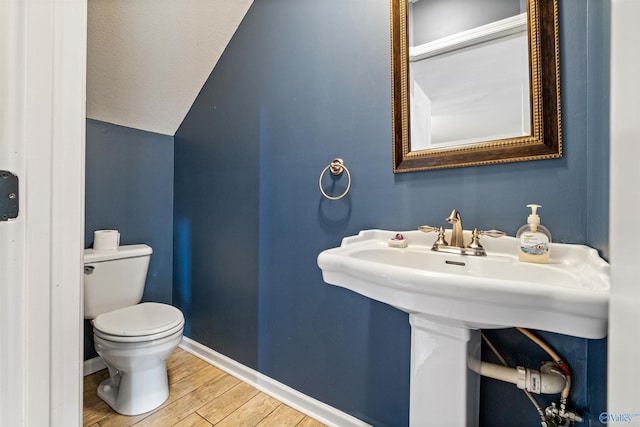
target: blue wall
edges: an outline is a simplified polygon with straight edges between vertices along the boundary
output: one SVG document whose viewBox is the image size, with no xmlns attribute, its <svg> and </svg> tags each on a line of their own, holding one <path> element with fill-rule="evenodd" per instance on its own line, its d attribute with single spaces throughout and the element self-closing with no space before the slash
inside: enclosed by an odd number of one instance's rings
<svg viewBox="0 0 640 427">
<path fill-rule="evenodd" d="M 561 1 L 563 105 L 566 158 L 561 160 L 394 176 L 390 171 L 390 131 L 387 2 L 378 2 L 367 10 L 367 23 L 360 22 L 360 5 L 306 2 L 256 1 L 176 137 L 175 303 L 187 313 L 189 336 L 267 374 L 376 425 L 405 425 L 408 400 L 409 329 L 404 313 L 323 283 L 314 261 L 318 251 L 339 244 L 341 237 L 369 227 L 411 229 L 420 223 L 438 223 L 453 205 L 462 210 L 467 226 L 499 227 L 513 233 L 527 215 L 523 205 L 534 200 L 545 205 L 542 213 L 556 240 L 591 244 L 607 256 L 608 189 L 608 91 L 608 2 Z M 154 249 L 144 300 L 171 302 L 173 174 L 173 137 L 87 120 L 87 172 L 86 247 L 91 246 L 94 229 L 117 228 L 122 232 L 122 244 L 148 242 Z M 568 360 L 576 373 L 573 402 L 594 420 L 605 406 L 606 341 L 590 341 L 542 333 Z M 536 419 L 531 406 L 509 385 L 483 379 L 482 390 L 483 424 L 508 426 L 516 416 Z M 354 176 L 354 186 L 345 201 L 327 202 L 317 192 L 317 175 L 331 158 L 343 156 Z M 545 357 L 513 331 L 488 331 L 512 364 L 535 365 Z M 95 356 L 89 333 L 86 337 L 85 359 Z M 504 411 L 504 397 L 509 399 L 511 410 Z M 534 195 L 521 194 L 534 188 Z"/>
<path fill-rule="evenodd" d="M 173 215 L 173 137 L 138 130 L 89 119 L 86 123 L 85 238 L 85 248 L 93 245 L 93 231 L 100 229 L 118 229 L 121 234 L 121 245 L 145 243 L 153 248 L 143 300 L 172 303 L 173 247 L 172 243 Z M 96 356 L 93 346 L 90 322 L 85 322 L 85 360 Z"/>
<path fill-rule="evenodd" d="M 355 136 L 359 145 L 370 138 L 384 144 L 388 178 L 390 173 L 388 31 L 378 33 L 372 42 L 346 51 L 340 47 L 346 34 L 332 34 L 335 28 L 359 26 L 363 36 L 377 26 L 388 27 L 387 5 L 380 8 L 375 19 L 362 20 L 360 5 L 299 2 L 255 3 L 176 135 L 175 262 L 175 300 L 187 314 L 189 336 L 295 388 L 371 421 L 378 419 L 389 425 L 407 418 L 409 330 L 405 313 L 324 284 L 314 261 L 320 250 L 338 243 L 342 235 L 349 233 L 349 205 L 324 203 L 317 188 L 318 174 L 331 157 L 342 153 L 330 144 L 345 145 Z M 376 124 L 368 129 L 357 130 L 358 123 L 370 125 L 371 119 L 383 122 L 383 136 L 376 136 Z M 311 47 L 319 49 L 317 58 L 311 53 Z M 369 97 L 369 92 L 379 93 L 376 100 Z M 299 38 L 308 31 L 311 38 Z M 370 71 L 372 54 L 376 62 Z M 384 399 L 391 404 L 378 405 Z"/>
<path fill-rule="evenodd" d="M 186 312 L 188 336 L 298 390 L 378 426 L 404 426 L 408 421 L 410 331 L 406 313 L 323 282 L 315 260 L 320 251 L 340 244 L 341 238 L 367 228 L 413 229 L 422 224 L 440 224 L 452 208 L 460 209 L 466 227 L 499 228 L 513 235 L 526 218 L 528 202 L 540 203 L 542 222 L 551 229 L 555 241 L 592 244 L 606 256 L 608 225 L 607 61 L 608 3 L 600 0 L 564 0 L 560 1 L 563 128 L 565 155 L 563 159 L 394 175 L 391 166 L 389 0 L 356 1 L 352 0 L 255 0 L 249 11 L 175 136 L 174 260 L 174 303 Z M 606 343 L 545 333 L 541 335 L 564 356 L 576 374 L 572 402 L 593 421 L 604 408 Z M 513 387 L 483 379 L 482 425 L 538 424 L 537 413 Z M 335 157 L 343 157 L 354 179 L 349 195 L 336 203 L 322 198 L 318 190 L 318 174 Z M 511 330 L 489 332 L 510 362 L 533 367 L 546 358 Z"/>
<path fill-rule="evenodd" d="M 500 228 L 512 234 L 526 220 L 526 203 L 540 202 L 543 222 L 551 229 L 557 242 L 588 243 L 607 255 L 608 212 L 607 73 L 608 2 L 569 0 L 560 1 L 564 159 L 397 175 L 391 172 L 391 133 L 388 1 L 300 0 L 256 0 L 175 136 L 175 275 L 174 300 L 187 314 L 187 335 L 202 343 L 299 390 L 376 425 L 397 426 L 407 425 L 410 333 L 406 315 L 390 307 L 324 283 L 315 261 L 319 251 L 339 244 L 342 237 L 366 228 L 413 229 L 422 223 L 439 224 L 451 208 L 460 209 L 467 227 Z M 541 333 L 569 362 L 575 372 L 573 403 L 593 421 L 605 407 L 606 340 L 591 341 L 547 333 Z M 511 386 L 483 379 L 482 425 L 539 424 L 532 405 Z M 347 198 L 333 203 L 322 198 L 317 187 L 319 172 L 336 156 L 344 158 L 354 180 Z M 511 363 L 534 367 L 547 357 L 512 330 L 488 332 Z"/>
</svg>

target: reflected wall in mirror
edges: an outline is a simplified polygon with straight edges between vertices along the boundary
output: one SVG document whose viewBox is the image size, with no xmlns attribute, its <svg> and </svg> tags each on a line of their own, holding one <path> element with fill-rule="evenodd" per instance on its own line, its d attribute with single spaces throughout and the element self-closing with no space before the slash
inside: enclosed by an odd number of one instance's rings
<svg viewBox="0 0 640 427">
<path fill-rule="evenodd" d="M 393 163 L 394 172 L 404 172 L 562 157 L 560 108 L 557 0 L 391 0 L 392 25 L 391 30 L 392 51 Z"/>
</svg>

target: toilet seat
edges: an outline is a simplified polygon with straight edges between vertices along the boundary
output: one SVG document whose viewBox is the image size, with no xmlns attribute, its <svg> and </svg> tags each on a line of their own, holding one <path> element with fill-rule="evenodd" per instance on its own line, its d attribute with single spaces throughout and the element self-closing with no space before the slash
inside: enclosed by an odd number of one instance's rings
<svg viewBox="0 0 640 427">
<path fill-rule="evenodd" d="M 184 318 L 182 312 L 177 308 L 167 304 L 147 302 L 98 315 L 93 321 L 94 334 L 106 340 L 117 342 L 142 342 L 154 340 L 169 336 L 176 333 L 181 333 L 184 325 Z"/>
</svg>

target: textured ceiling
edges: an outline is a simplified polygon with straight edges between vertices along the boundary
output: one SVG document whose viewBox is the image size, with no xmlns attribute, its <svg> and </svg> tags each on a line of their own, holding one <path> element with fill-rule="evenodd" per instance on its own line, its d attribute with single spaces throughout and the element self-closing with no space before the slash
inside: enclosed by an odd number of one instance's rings
<svg viewBox="0 0 640 427">
<path fill-rule="evenodd" d="M 253 0 L 89 0 L 88 15 L 87 92 L 87 117 L 105 122 L 173 136 L 251 4 Z"/>
</svg>

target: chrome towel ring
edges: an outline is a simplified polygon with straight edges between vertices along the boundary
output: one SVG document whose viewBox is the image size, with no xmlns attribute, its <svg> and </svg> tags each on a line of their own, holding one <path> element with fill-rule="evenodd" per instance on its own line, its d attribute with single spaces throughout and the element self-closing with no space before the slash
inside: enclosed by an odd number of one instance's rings
<svg viewBox="0 0 640 427">
<path fill-rule="evenodd" d="M 319 188 L 323 196 L 330 200 L 338 200 L 342 198 L 349 192 L 351 183 L 351 176 L 349 171 L 344 164 L 343 160 L 339 158 L 334 158 L 332 162 L 323 169 L 320 175 L 319 182 Z M 336 176 L 341 175 L 343 171 L 346 172 L 347 178 L 348 179 L 347 186 L 344 192 L 338 196 L 329 196 L 324 190 L 322 184 L 322 180 L 324 175 L 327 170 L 330 170 L 331 174 Z"/>
</svg>

